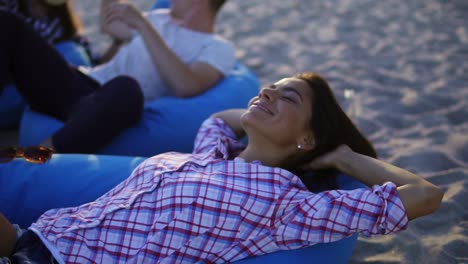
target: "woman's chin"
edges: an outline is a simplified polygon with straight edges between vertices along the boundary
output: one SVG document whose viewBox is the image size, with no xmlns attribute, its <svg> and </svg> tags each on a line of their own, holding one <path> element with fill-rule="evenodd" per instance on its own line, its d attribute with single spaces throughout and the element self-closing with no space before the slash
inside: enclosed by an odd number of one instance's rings
<svg viewBox="0 0 468 264">
<path fill-rule="evenodd" d="M 253 125 L 257 124 L 263 120 L 259 114 L 255 111 L 247 110 L 241 117 L 241 122 L 244 124 L 249 124 Z"/>
</svg>

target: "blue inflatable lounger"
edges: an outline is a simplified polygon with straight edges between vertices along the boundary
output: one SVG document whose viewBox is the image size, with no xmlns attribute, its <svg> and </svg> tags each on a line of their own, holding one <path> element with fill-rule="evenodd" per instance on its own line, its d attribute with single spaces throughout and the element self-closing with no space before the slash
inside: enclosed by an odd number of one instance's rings
<svg viewBox="0 0 468 264">
<path fill-rule="evenodd" d="M 21 159 L 17 159 L 9 163 L 0 164 L 0 210 L 11 222 L 16 223 L 23 227 L 27 227 L 45 211 L 52 208 L 75 206 L 92 201 L 99 197 L 125 179 L 130 175 L 133 169 L 146 158 L 140 157 L 101 155 L 69 154 L 54 154 L 50 161 L 41 165 L 28 163 Z M 336 242 L 318 244 L 302 249 L 277 252 L 262 256 L 245 259 L 238 262 L 247 264 L 262 263 L 347 263 L 357 240 L 358 235 L 354 235 Z M 355 189 L 364 186 L 346 175 L 340 175 L 337 180 L 341 189 Z"/>
</svg>

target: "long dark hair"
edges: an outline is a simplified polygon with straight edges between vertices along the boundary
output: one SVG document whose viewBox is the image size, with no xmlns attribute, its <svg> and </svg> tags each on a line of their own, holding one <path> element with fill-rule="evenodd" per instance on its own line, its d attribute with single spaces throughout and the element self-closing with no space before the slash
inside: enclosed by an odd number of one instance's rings
<svg viewBox="0 0 468 264">
<path fill-rule="evenodd" d="M 48 4 L 43 0 L 31 0 L 34 1 L 39 1 L 35 3 L 43 7 L 46 13 L 45 15 L 50 18 L 58 18 L 60 24 L 62 28 L 63 32 L 59 38 L 54 41 L 58 42 L 73 39 L 77 37 L 81 33 L 82 27 L 81 22 L 71 9 L 71 4 L 69 0 L 65 3 L 57 5 L 52 5 Z M 30 0 L 18 0 L 19 6 L 19 11 L 28 16 L 37 16 L 31 9 L 32 8 Z"/>
<path fill-rule="evenodd" d="M 300 79 L 306 82 L 312 90 L 312 116 L 310 122 L 310 127 L 314 134 L 315 146 L 312 150 L 300 157 L 294 166 L 294 171 L 301 179 L 306 186 L 311 190 L 319 188 L 335 189 L 338 187 L 336 183 L 336 176 L 337 172 L 333 170 L 323 170 L 315 171 L 313 176 L 308 175 L 307 171 L 300 170 L 301 165 L 308 163 L 317 157 L 335 149 L 341 145 L 346 144 L 354 151 L 361 154 L 376 158 L 377 154 L 373 146 L 359 130 L 342 109 L 336 99 L 327 81 L 317 74 L 305 72 L 295 75 L 294 78 Z"/>
<path fill-rule="evenodd" d="M 82 27 L 81 22 L 71 9 L 70 2 L 67 1 L 67 3 L 59 5 L 54 6 L 50 5 L 47 5 L 48 10 L 48 14 L 52 17 L 58 17 L 61 22 L 64 31 L 63 33 L 62 40 L 72 39 L 76 37 L 81 33 Z"/>
<path fill-rule="evenodd" d="M 215 13 L 219 13 L 218 12 L 224 4 L 225 4 L 226 0 L 211 0 L 210 3 L 210 4 L 212 8 L 214 12 L 215 10 Z"/>
</svg>

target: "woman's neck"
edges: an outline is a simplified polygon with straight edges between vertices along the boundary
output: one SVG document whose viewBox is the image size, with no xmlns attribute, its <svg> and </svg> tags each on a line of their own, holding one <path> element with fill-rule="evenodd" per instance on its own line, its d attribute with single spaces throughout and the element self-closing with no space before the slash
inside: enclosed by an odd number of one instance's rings
<svg viewBox="0 0 468 264">
<path fill-rule="evenodd" d="M 271 167 L 280 167 L 284 160 L 283 158 L 278 156 L 278 153 L 282 153 L 280 151 L 271 149 L 268 149 L 264 147 L 260 148 L 256 148 L 256 147 L 249 144 L 238 156 L 239 157 L 243 159 L 247 162 L 258 161 L 260 161 L 263 165 Z"/>
</svg>

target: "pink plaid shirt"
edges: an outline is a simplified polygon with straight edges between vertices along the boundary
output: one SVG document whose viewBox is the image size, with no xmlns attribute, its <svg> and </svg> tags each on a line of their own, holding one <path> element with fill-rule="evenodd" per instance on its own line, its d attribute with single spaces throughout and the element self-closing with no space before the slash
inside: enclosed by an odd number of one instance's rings
<svg viewBox="0 0 468 264">
<path fill-rule="evenodd" d="M 309 192 L 297 176 L 283 169 L 264 166 L 259 162 L 246 163 L 242 158 L 235 158 L 244 146 L 235 140 L 234 132 L 220 119 L 207 119 L 196 137 L 194 152 L 190 154 L 174 153 L 161 154 L 148 159 L 137 167 L 129 178 L 95 201 L 78 207 L 48 210 L 31 227 L 41 238 L 60 263 L 149 263 L 200 262 L 215 263 L 228 262 L 281 250 L 296 249 L 319 243 L 335 241 L 359 232 L 366 235 L 391 233 L 406 228 L 408 220 L 394 184 L 390 183 L 367 189 L 358 189 L 351 191 L 329 191 L 316 194 Z"/>
</svg>

